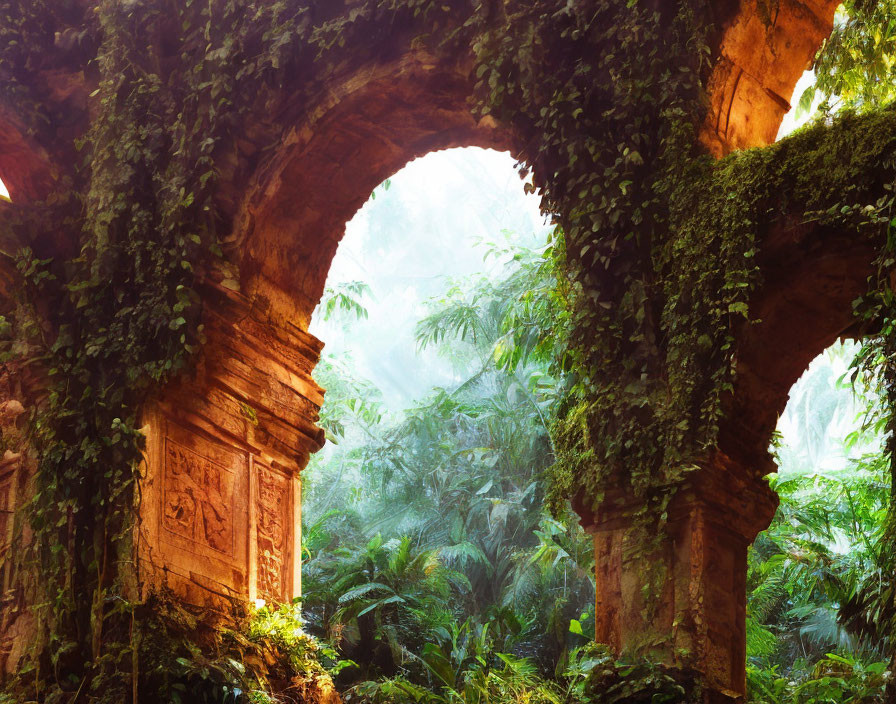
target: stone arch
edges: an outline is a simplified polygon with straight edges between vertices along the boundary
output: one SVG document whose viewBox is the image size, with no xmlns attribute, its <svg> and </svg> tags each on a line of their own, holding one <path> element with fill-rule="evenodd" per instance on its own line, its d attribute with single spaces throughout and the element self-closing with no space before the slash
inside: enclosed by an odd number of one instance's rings
<svg viewBox="0 0 896 704">
<path fill-rule="evenodd" d="M 150 438 L 142 523 L 146 585 L 165 582 L 190 601 L 213 604 L 221 597 L 285 599 L 300 592 L 299 520 L 301 493 L 299 475 L 312 453 L 323 445 L 323 432 L 315 425 L 324 394 L 311 376 L 323 345 L 306 330 L 322 294 L 329 268 L 347 224 L 377 185 L 415 158 L 446 148 L 473 146 L 514 151 L 513 133 L 490 119 L 476 120 L 468 100 L 472 92 L 469 62 L 440 59 L 416 49 L 396 59 L 355 67 L 331 81 L 311 110 L 287 96 L 273 122 L 285 137 L 271 154 L 253 159 L 236 159 L 224 181 L 223 201 L 230 210 L 234 229 L 223 245 L 240 270 L 238 277 L 230 271 L 211 271 L 205 289 L 207 341 L 195 373 L 162 392 L 146 411 Z M 197 513 L 222 502 L 229 509 L 213 518 L 214 532 L 209 533 Z M 241 182 L 248 184 L 241 196 L 236 187 Z"/>
<path fill-rule="evenodd" d="M 281 320 L 285 314 L 305 328 L 321 296 L 329 267 L 347 223 L 364 203 L 375 187 L 410 161 L 433 151 L 468 145 L 515 152 L 511 130 L 499 126 L 490 118 L 476 120 L 469 104 L 472 87 L 469 64 L 443 64 L 423 51 L 413 51 L 394 61 L 364 68 L 329 84 L 326 96 L 310 116 L 294 117 L 288 108 L 283 121 L 294 126 L 278 152 L 255 172 L 250 191 L 241 204 L 230 245 L 236 251 L 247 296 L 264 298 L 271 304 L 270 315 Z"/>
<path fill-rule="evenodd" d="M 520 153 L 511 130 L 489 119 L 477 120 L 470 111 L 472 56 L 441 57 L 413 48 L 395 60 L 349 68 L 329 82 L 312 109 L 287 99 L 275 122 L 292 126 L 280 148 L 250 175 L 250 192 L 240 200 L 229 245 L 240 265 L 242 281 L 248 296 L 262 295 L 271 305 L 271 315 L 287 314 L 305 326 L 321 294 L 329 265 L 346 223 L 377 184 L 411 160 L 431 151 L 460 146 L 480 146 Z M 831 28 L 837 0 L 813 0 L 809 3 L 782 0 L 765 12 L 763 0 L 749 0 L 734 7 L 723 5 L 714 18 L 722 28 L 716 39 L 717 58 L 708 83 L 710 106 L 700 140 L 717 157 L 736 149 L 772 143 L 797 81 Z M 324 199 L 314 183 L 328 184 Z"/>
</svg>

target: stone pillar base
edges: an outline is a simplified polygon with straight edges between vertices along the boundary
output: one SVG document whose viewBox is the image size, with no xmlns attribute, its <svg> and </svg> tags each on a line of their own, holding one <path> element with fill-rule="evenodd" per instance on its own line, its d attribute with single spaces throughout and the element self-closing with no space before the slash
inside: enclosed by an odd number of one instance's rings
<svg viewBox="0 0 896 704">
<path fill-rule="evenodd" d="M 706 683 L 706 704 L 737 702 L 745 693 L 745 638 L 747 549 L 758 533 L 770 524 L 779 500 L 766 482 L 718 451 L 702 468 L 693 472 L 673 497 L 663 526 L 638 526 L 637 503 L 623 494 L 609 495 L 594 514 L 585 513 L 583 521 L 594 537 L 596 573 L 595 639 L 612 647 L 616 652 L 645 656 L 673 667 L 694 668 Z"/>
<path fill-rule="evenodd" d="M 209 284 L 206 294 L 206 341 L 196 370 L 165 390 L 147 406 L 144 417 L 147 446 L 138 536 L 142 591 L 164 585 L 187 603 L 228 610 L 228 600 L 286 602 L 301 594 L 301 493 L 300 474 L 311 454 L 323 445 L 323 432 L 315 425 L 324 393 L 310 376 L 323 345 L 298 327 L 270 321 L 242 295 Z"/>
</svg>

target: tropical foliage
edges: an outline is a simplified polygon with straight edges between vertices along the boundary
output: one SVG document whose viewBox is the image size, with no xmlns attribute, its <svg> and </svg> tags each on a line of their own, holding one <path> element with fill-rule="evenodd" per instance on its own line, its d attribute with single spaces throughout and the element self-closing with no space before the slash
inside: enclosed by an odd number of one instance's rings
<svg viewBox="0 0 896 704">
<path fill-rule="evenodd" d="M 571 651 L 585 643 L 591 615 L 582 611 L 592 599 L 591 543 L 573 520 L 558 520 L 545 513 L 543 472 L 554 460 L 548 430 L 565 381 L 552 373 L 563 335 L 548 334 L 559 318 L 551 280 L 551 247 L 534 250 L 512 247 L 509 242 L 489 247 L 488 255 L 505 263 L 504 275 L 451 282 L 417 325 L 419 345 L 439 347 L 454 366 L 471 372 L 451 389 L 437 388 L 425 399 L 398 415 L 387 410 L 370 380 L 358 380 L 346 363 L 332 360 L 321 367 L 320 379 L 328 388 L 327 412 L 322 420 L 336 446 L 307 471 L 308 487 L 305 513 L 314 517 L 305 528 L 304 607 L 309 630 L 334 644 L 353 664 L 340 674 L 343 682 L 362 680 L 353 693 L 370 697 L 416 696 L 415 687 L 445 688 L 445 697 L 467 697 L 464 691 L 496 692 L 530 685 L 569 660 Z"/>
<path fill-rule="evenodd" d="M 825 99 L 821 111 L 829 112 L 840 107 L 867 108 L 889 103 L 896 95 L 896 54 L 892 51 L 896 37 L 896 4 L 891 0 L 847 0 L 838 8 L 833 31 L 819 52 L 813 66 L 816 76 L 816 83 L 800 97 L 800 106 L 806 109 L 818 93 Z"/>
<path fill-rule="evenodd" d="M 890 494 L 888 465 L 881 450 L 877 395 L 858 384 L 856 398 L 844 372 L 857 351 L 854 345 L 837 345 L 814 363 L 792 393 L 788 412 L 792 436 L 800 440 L 777 448 L 782 471 L 773 481 L 782 503 L 770 529 L 759 536 L 752 549 L 748 579 L 748 679 L 756 702 L 877 702 L 886 682 L 890 649 L 887 621 L 880 614 L 887 601 L 864 596 L 870 584 L 886 587 L 892 580 L 886 569 L 886 528 Z"/>
</svg>

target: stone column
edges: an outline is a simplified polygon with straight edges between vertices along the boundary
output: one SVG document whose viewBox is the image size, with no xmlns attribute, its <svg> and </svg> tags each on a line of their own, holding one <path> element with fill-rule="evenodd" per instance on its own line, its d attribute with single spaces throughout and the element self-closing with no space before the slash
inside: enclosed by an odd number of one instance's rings
<svg viewBox="0 0 896 704">
<path fill-rule="evenodd" d="M 583 521 L 594 539 L 596 571 L 596 641 L 610 645 L 616 652 L 643 655 L 675 667 L 691 667 L 700 672 L 709 688 L 706 703 L 735 702 L 745 694 L 745 624 L 747 549 L 758 533 L 769 525 L 779 501 L 762 478 L 718 452 L 700 469 L 693 472 L 676 494 L 669 507 L 664 528 L 648 536 L 649 553 L 644 551 L 644 534 L 633 529 L 640 504 L 619 493 L 609 495 L 593 515 L 586 512 Z"/>
<path fill-rule="evenodd" d="M 144 591 L 163 584 L 188 603 L 224 608 L 229 599 L 285 602 L 300 594 L 301 537 L 300 532 L 301 496 L 300 474 L 311 454 L 323 445 L 323 431 L 315 425 L 324 393 L 310 376 L 323 344 L 297 326 L 270 320 L 260 297 L 253 304 L 244 295 L 211 284 L 204 293 L 206 340 L 196 370 L 165 390 L 145 410 L 145 430 L 148 440 L 138 536 L 141 573 L 138 578 Z"/>
<path fill-rule="evenodd" d="M 37 463 L 35 452 L 31 444 L 28 425 L 29 411 L 43 402 L 46 388 L 45 377 L 34 365 L 10 363 L 0 366 L 0 437 L 3 441 L 3 449 L 0 453 L 0 676 L 14 672 L 25 654 L 34 634 L 35 618 L 28 602 L 22 576 L 12 552 L 30 541 L 30 529 L 23 517 L 15 513 L 31 498 L 30 487 Z"/>
</svg>

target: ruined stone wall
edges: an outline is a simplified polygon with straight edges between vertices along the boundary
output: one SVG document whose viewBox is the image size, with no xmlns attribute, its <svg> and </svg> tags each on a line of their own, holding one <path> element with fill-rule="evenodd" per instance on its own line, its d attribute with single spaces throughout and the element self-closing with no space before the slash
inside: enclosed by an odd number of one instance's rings
<svg viewBox="0 0 896 704">
<path fill-rule="evenodd" d="M 710 150 L 718 156 L 734 150 L 774 142 L 783 117 L 789 111 L 791 98 L 796 82 L 808 68 L 814 53 L 831 31 L 834 13 L 839 3 L 835 0 L 783 0 L 771 3 L 760 0 L 743 0 L 730 22 L 725 25 L 721 36 L 719 54 L 709 85 L 711 107 L 703 137 Z"/>
</svg>

